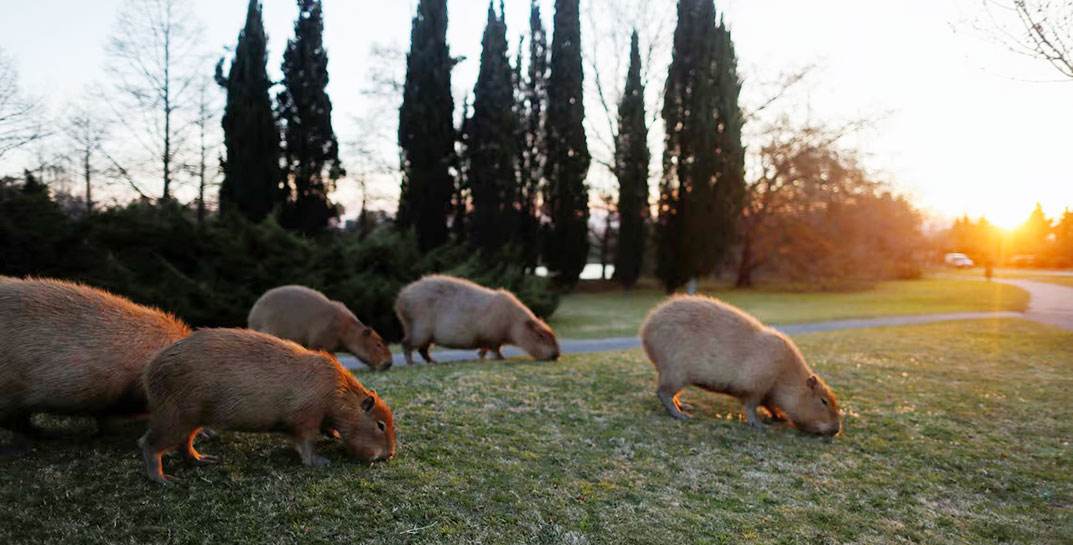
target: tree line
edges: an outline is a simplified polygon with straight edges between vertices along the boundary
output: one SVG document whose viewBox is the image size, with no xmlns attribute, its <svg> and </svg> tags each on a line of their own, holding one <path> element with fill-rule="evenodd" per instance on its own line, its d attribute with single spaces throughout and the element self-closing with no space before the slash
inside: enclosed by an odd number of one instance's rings
<svg viewBox="0 0 1073 545">
<path fill-rule="evenodd" d="M 743 136 L 749 114 L 739 105 L 742 83 L 731 31 L 710 0 L 680 0 L 659 112 L 648 112 L 640 32 L 632 28 L 626 77 L 614 108 L 613 155 L 608 166 L 617 181 L 617 195 L 601 195 L 602 226 L 589 215 L 595 198 L 586 178 L 592 161 L 585 128 L 585 81 L 579 0 L 556 0 L 549 29 L 537 1 L 530 2 L 529 27 L 511 57 L 503 2 L 489 1 L 476 83 L 458 110 L 450 82 L 458 59 L 449 52 L 447 0 L 419 0 L 412 21 L 397 133 L 401 194 L 391 226 L 423 253 L 466 246 L 488 265 L 508 259 L 526 275 L 545 265 L 557 292 L 572 289 L 592 254 L 615 267 L 614 279 L 628 289 L 643 275 L 653 274 L 669 292 L 729 265 L 737 270 L 737 285 L 750 286 L 757 272 L 834 285 L 843 277 L 881 278 L 913 266 L 912 245 L 919 230 L 919 217 L 907 202 L 890 194 L 821 128 L 774 124 L 760 132 L 761 145 L 750 153 L 763 165 L 747 178 Z M 113 89 L 124 110 L 143 112 L 144 116 L 123 116 L 131 134 L 140 134 L 162 180 L 161 202 L 173 201 L 172 181 L 180 170 L 199 180 L 195 221 L 205 225 L 213 170 L 205 128 L 218 120 L 223 134 L 217 216 L 236 216 L 253 223 L 269 221 L 314 240 L 332 236 L 341 209 L 329 197 L 345 174 L 333 125 L 321 1 L 297 0 L 298 15 L 283 55 L 281 82 L 272 81 L 267 70 L 267 42 L 260 1 L 251 0 L 231 58 L 219 59 L 211 79 L 200 77 L 212 60 L 192 52 L 199 37 L 183 2 L 130 0 L 117 21 L 125 28 L 109 45 Z M 94 213 L 91 177 L 101 172 L 100 161 L 145 200 L 149 195 L 119 159 L 101 144 L 111 127 L 93 115 L 72 118 L 70 133 L 85 164 L 85 214 Z M 649 136 L 656 116 L 664 126 L 662 173 L 653 180 Z M 858 218 L 879 213 L 898 233 L 886 236 Z M 204 97 L 216 84 L 227 96 L 220 112 Z M 359 229 L 364 238 L 373 220 L 363 209 Z M 196 161 L 178 161 L 181 152 L 193 149 Z M 189 128 L 199 129 L 199 139 L 189 139 Z"/>
<path fill-rule="evenodd" d="M 1057 220 L 1048 217 L 1038 202 L 1027 219 L 1015 229 L 1006 230 L 998 227 L 983 217 L 973 220 L 967 215 L 957 218 L 940 243 L 942 251 L 965 253 L 979 265 L 1065 268 L 1073 266 L 1073 211 L 1066 209 Z"/>
<path fill-rule="evenodd" d="M 459 127 L 454 127 L 450 72 L 455 63 L 446 40 L 447 12 L 446 0 L 421 0 L 414 18 L 399 127 L 403 180 L 397 223 L 414 229 L 422 248 L 433 248 L 451 238 L 469 240 L 482 251 L 492 253 L 511 242 L 524 247 L 527 267 L 543 263 L 560 286 L 573 287 L 589 257 L 590 192 L 586 180 L 591 160 L 584 125 L 581 19 L 578 0 L 556 0 L 551 43 L 547 39 L 538 3 L 531 2 L 527 60 L 520 41 L 513 67 L 508 56 L 508 39 L 502 4 L 489 3 L 478 78 Z M 743 203 L 745 182 L 742 136 L 743 115 L 738 103 L 741 85 L 731 34 L 710 0 L 681 0 L 662 113 L 667 132 L 657 217 L 650 219 L 648 133 L 637 31 L 633 30 L 627 77 L 618 110 L 613 171 L 619 183 L 616 213 L 619 234 L 615 248 L 615 278 L 628 288 L 640 277 L 650 240 L 656 247 L 656 274 L 669 292 L 713 270 L 723 261 L 735 240 L 736 224 Z"/>
</svg>

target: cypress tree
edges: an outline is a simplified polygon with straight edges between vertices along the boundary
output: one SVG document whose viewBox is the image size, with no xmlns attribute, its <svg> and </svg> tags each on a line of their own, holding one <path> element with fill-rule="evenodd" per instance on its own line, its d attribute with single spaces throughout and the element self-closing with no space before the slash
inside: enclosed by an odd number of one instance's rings
<svg viewBox="0 0 1073 545">
<path fill-rule="evenodd" d="M 223 76 L 223 59 L 216 65 L 216 82 L 226 89 L 227 96 L 222 122 L 224 137 L 225 156 L 220 160 L 224 176 L 219 192 L 220 212 L 236 212 L 253 221 L 259 221 L 269 214 L 286 199 L 280 183 L 280 136 L 273 114 L 269 89 L 272 84 L 266 73 L 266 37 L 263 26 L 261 6 L 258 0 L 250 0 L 245 26 L 239 34 L 234 56 L 229 68 L 227 78 Z"/>
<path fill-rule="evenodd" d="M 450 57 L 446 36 L 448 20 L 446 0 L 420 0 L 412 22 L 410 51 L 407 57 L 407 68 L 399 117 L 398 142 L 401 149 L 402 182 L 397 224 L 404 228 L 414 227 L 419 247 L 424 252 L 445 243 L 448 238 L 448 221 L 455 189 L 450 167 L 455 163 L 454 148 L 455 142 L 451 77 L 454 60 Z"/>
<path fill-rule="evenodd" d="M 588 249 L 588 190 L 585 182 L 591 158 L 589 153 L 583 124 L 584 116 L 579 0 L 555 0 L 546 126 L 547 161 L 545 167 L 547 182 L 544 201 L 550 223 L 545 236 L 544 253 L 545 262 L 553 279 L 560 287 L 571 288 L 575 285 L 587 261 Z"/>
<path fill-rule="evenodd" d="M 295 36 L 288 43 L 284 53 L 282 66 L 284 90 L 278 94 L 279 116 L 283 125 L 284 143 L 284 172 L 291 194 L 281 218 L 281 223 L 286 227 L 310 234 L 324 230 L 332 219 L 338 217 L 338 210 L 328 197 L 328 193 L 334 190 L 335 180 L 345 174 L 338 158 L 338 146 L 331 122 L 332 104 L 325 90 L 329 80 L 327 69 L 327 54 L 322 41 L 323 28 L 322 5 L 320 0 L 298 0 L 299 14 L 295 24 Z"/>
<path fill-rule="evenodd" d="M 522 43 L 519 44 L 518 57 L 515 68 L 516 74 L 518 134 L 518 167 L 519 193 L 517 207 L 520 213 L 517 239 L 522 252 L 521 256 L 527 268 L 534 269 L 539 258 L 540 242 L 540 223 L 539 196 L 542 189 L 547 151 L 545 143 L 545 115 L 547 103 L 548 58 L 546 33 L 544 29 L 539 5 L 535 0 L 531 0 L 528 67 L 524 75 L 522 69 Z"/>
<path fill-rule="evenodd" d="M 734 238 L 734 229 L 744 194 L 744 153 L 740 139 L 743 120 L 738 103 L 740 88 L 731 36 L 722 21 L 717 27 L 713 0 L 680 0 L 662 113 L 667 132 L 660 189 L 659 216 L 656 227 L 657 251 L 657 275 L 670 292 L 692 279 L 712 272 L 725 256 Z"/>
<path fill-rule="evenodd" d="M 515 164 L 516 121 L 514 115 L 514 98 L 511 67 L 507 55 L 506 25 L 502 13 L 497 16 L 490 1 L 487 23 L 483 38 L 478 79 L 474 89 L 473 115 L 466 123 L 465 149 L 468 166 L 468 184 L 472 197 L 473 208 L 470 218 L 471 239 L 475 246 L 489 254 L 498 250 L 507 242 L 515 231 L 517 215 L 514 209 L 517 187 Z"/>
<path fill-rule="evenodd" d="M 632 287 L 640 276 L 645 248 L 646 236 L 646 221 L 648 214 L 648 169 L 651 156 L 647 145 L 648 131 L 645 117 L 644 86 L 641 77 L 641 63 L 637 32 L 633 31 L 631 39 L 630 62 L 623 95 L 618 108 L 618 131 L 615 142 L 615 173 L 619 183 L 618 211 L 620 222 L 615 264 L 614 278 L 626 288 Z"/>
</svg>

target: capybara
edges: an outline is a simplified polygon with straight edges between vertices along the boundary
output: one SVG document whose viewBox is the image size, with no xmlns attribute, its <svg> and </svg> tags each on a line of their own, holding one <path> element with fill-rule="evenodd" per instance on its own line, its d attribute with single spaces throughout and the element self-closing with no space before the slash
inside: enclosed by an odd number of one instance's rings
<svg viewBox="0 0 1073 545">
<path fill-rule="evenodd" d="M 840 412 L 834 393 L 810 368 L 793 342 L 787 337 L 731 305 L 704 296 L 675 296 L 651 310 L 639 330 L 644 350 L 657 369 L 659 382 L 657 396 L 673 418 L 686 419 L 678 395 L 685 386 L 694 385 L 710 391 L 732 395 L 742 401 L 748 423 L 759 429 L 765 428 L 757 414 L 757 408 L 764 405 L 776 420 L 785 417 L 799 429 L 805 432 L 830 436 L 839 433 L 841 425 Z"/>
<path fill-rule="evenodd" d="M 110 416 L 142 415 L 146 409 L 146 399 L 141 380 L 142 371 L 157 352 L 189 334 L 189 328 L 175 317 L 155 309 L 135 304 L 129 300 L 89 286 L 51 279 L 8 279 L 0 282 L 0 426 L 16 432 L 14 445 L 4 450 L 21 450 L 27 448 L 26 436 L 40 435 L 29 420 L 34 413 L 46 413 L 95 416 L 102 420 Z"/>
<path fill-rule="evenodd" d="M 553 360 L 559 358 L 559 347 L 555 334 L 548 325 L 538 318 L 509 291 L 488 289 L 465 279 L 442 275 L 430 275 L 412 283 L 401 290 L 396 299 L 395 310 L 403 328 L 404 336 L 402 346 L 407 363 L 412 364 L 412 350 L 416 347 L 426 362 L 434 362 L 427 351 L 431 343 L 451 348 L 479 348 L 482 359 L 486 351 L 492 351 L 497 359 L 501 359 L 500 346 L 507 344 L 518 346 L 537 360 Z"/>
<path fill-rule="evenodd" d="M 327 428 L 338 431 L 349 454 L 367 462 L 389 459 L 395 455 L 396 441 L 391 409 L 375 392 L 366 388 L 329 353 L 308 350 L 293 342 L 246 329 L 203 329 L 161 351 L 146 368 L 143 379 L 149 402 L 150 413 L 148 430 L 139 441 L 150 479 L 164 483 L 172 478 L 164 474 L 161 460 L 163 453 L 181 446 L 185 455 L 197 462 L 214 462 L 215 458 L 197 453 L 194 442 L 201 427 L 212 426 L 216 431 L 281 432 L 290 436 L 304 465 L 323 466 L 328 460 L 313 453 L 313 443 Z"/>
<path fill-rule="evenodd" d="M 343 303 L 331 300 L 318 291 L 303 286 L 289 285 L 271 289 L 262 295 L 254 304 L 248 316 L 248 328 L 296 342 L 312 350 L 335 351 L 342 348 L 350 352 L 373 370 L 385 370 L 392 365 L 392 357 L 389 349 L 377 332 L 363 324 Z"/>
</svg>

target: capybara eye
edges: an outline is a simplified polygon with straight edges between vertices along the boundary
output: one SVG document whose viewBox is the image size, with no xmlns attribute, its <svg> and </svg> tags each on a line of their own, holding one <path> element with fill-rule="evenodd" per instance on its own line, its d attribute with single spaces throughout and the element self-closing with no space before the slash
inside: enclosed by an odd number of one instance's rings
<svg viewBox="0 0 1073 545">
<path fill-rule="evenodd" d="M 383 432 L 384 432 L 386 427 L 384 421 L 377 421 L 377 425 L 380 431 Z"/>
<path fill-rule="evenodd" d="M 825 406 L 829 405 L 828 404 L 828 401 L 824 398 L 821 398 L 821 403 Z"/>
<path fill-rule="evenodd" d="M 371 335 L 372 331 L 370 328 L 367 328 L 363 330 L 362 335 L 366 337 L 368 337 Z"/>
</svg>

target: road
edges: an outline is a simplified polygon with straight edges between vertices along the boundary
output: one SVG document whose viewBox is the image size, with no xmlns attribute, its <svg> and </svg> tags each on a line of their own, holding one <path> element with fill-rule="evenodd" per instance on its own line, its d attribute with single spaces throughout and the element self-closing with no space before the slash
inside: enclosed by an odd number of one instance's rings
<svg viewBox="0 0 1073 545">
<path fill-rule="evenodd" d="M 995 279 L 994 281 L 1017 286 L 1027 291 L 1030 296 L 1029 306 L 1026 312 L 972 312 L 880 317 L 876 318 L 839 320 L 798 324 L 776 325 L 777 329 L 789 335 L 855 329 L 924 324 L 948 321 L 1000 318 L 1021 318 L 1051 325 L 1073 331 L 1073 288 L 1053 284 L 1015 279 Z M 625 350 L 640 347 L 640 342 L 636 336 L 593 339 L 560 339 L 560 346 L 563 354 L 573 354 Z M 476 358 L 476 350 L 434 350 L 430 353 L 434 359 L 440 362 L 472 360 Z M 351 355 L 341 355 L 340 361 L 350 369 L 365 369 L 363 365 Z M 525 356 L 522 351 L 514 347 L 503 347 L 504 357 Z M 394 355 L 394 366 L 406 365 L 402 353 Z M 420 356 L 414 353 L 415 361 L 421 364 Z"/>
</svg>

